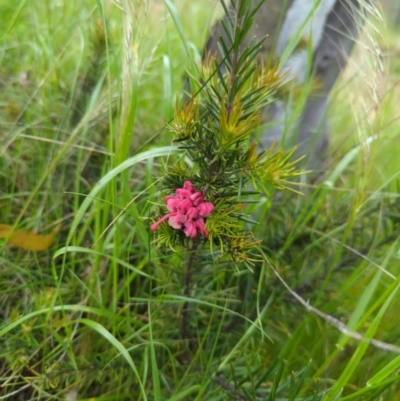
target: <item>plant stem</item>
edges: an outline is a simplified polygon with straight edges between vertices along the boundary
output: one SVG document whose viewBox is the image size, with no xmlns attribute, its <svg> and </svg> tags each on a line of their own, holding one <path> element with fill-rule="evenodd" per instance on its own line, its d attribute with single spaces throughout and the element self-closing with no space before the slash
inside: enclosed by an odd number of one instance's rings
<svg viewBox="0 0 400 401">
<path fill-rule="evenodd" d="M 187 299 L 190 295 L 190 285 L 193 272 L 192 269 L 195 258 L 198 242 L 194 240 L 191 249 L 184 280 L 184 295 Z M 189 302 L 185 301 L 182 311 L 181 339 L 186 341 L 189 337 Z"/>
</svg>

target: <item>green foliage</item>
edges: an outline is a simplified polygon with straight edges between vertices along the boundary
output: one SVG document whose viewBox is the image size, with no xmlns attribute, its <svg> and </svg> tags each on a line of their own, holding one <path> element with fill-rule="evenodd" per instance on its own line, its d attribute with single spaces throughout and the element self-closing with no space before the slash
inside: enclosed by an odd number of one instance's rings
<svg viewBox="0 0 400 401">
<path fill-rule="evenodd" d="M 177 101 L 174 119 L 167 127 L 174 135 L 173 139 L 185 153 L 183 160 L 165 168 L 166 172 L 162 179 L 162 186 L 168 194 L 181 187 L 185 181 L 191 182 L 215 208 L 212 214 L 207 219 L 207 228 L 211 254 L 213 256 L 213 247 L 217 246 L 219 258 L 226 255 L 233 261 L 250 263 L 256 260 L 252 255 L 260 241 L 254 239 L 252 232 L 244 228 L 240 221 L 251 221 L 242 206 L 245 197 L 258 194 L 250 189 L 249 183 L 253 183 L 255 187 L 264 189 L 268 183 L 276 188 L 283 189 L 290 184 L 289 179 L 300 174 L 295 166 L 298 161 L 291 160 L 294 150 L 287 153 L 281 149 L 275 152 L 273 148 L 258 152 L 254 138 L 256 131 L 262 120 L 262 114 L 266 106 L 274 102 L 276 93 L 283 84 L 277 66 L 273 67 L 266 66 L 261 60 L 256 64 L 255 59 L 260 52 L 263 41 L 248 45 L 241 51 L 242 42 L 254 22 L 255 9 L 251 8 L 251 2 L 240 0 L 233 7 L 233 17 L 224 4 L 226 16 L 224 28 L 227 34 L 228 41 L 220 40 L 220 58 L 207 56 L 203 62 L 199 80 L 195 84 L 202 89 L 190 98 L 181 108 Z M 172 230 L 164 227 L 156 242 L 160 246 L 168 245 L 172 249 L 184 239 Z"/>
<path fill-rule="evenodd" d="M 174 249 L 181 252 L 160 251 L 154 248 L 148 222 L 159 212 L 154 175 L 171 177 L 162 187 L 168 193 L 183 184 L 180 177 L 194 177 L 187 150 L 168 145 L 171 132 L 160 134 L 182 90 L 184 69 L 188 69 L 198 87 L 214 85 L 221 77 L 211 76 L 216 64 L 209 62 L 202 76 L 197 62 L 212 19 L 212 3 L 192 0 L 169 1 L 169 9 L 159 0 L 106 2 L 49 0 L 41 2 L 0 0 L 0 105 L 0 222 L 36 232 L 51 232 L 60 222 L 62 227 L 51 250 L 38 253 L 22 251 L 0 243 L 0 398 L 11 400 L 202 400 L 317 400 L 328 396 L 332 387 L 338 400 L 372 401 L 400 399 L 399 358 L 394 352 L 339 332 L 335 326 L 305 309 L 287 292 L 267 264 L 252 261 L 253 273 L 239 262 L 234 269 L 230 260 L 210 261 L 208 247 L 199 247 L 189 295 L 182 294 L 182 281 L 189 256 L 178 244 Z M 381 25 L 369 27 L 336 89 L 330 116 L 333 143 L 325 182 L 302 187 L 305 197 L 287 191 L 272 199 L 275 186 L 287 187 L 287 174 L 293 174 L 287 156 L 276 148 L 262 157 L 250 143 L 242 158 L 258 163 L 272 157 L 281 158 L 288 171 L 278 177 L 275 171 L 286 171 L 278 161 L 265 177 L 253 178 L 255 169 L 241 171 L 255 188 L 228 193 L 232 200 L 232 224 L 244 227 L 236 214 L 255 215 L 259 224 L 250 226 L 255 238 L 262 239 L 262 250 L 288 285 L 314 307 L 364 337 L 366 333 L 387 345 L 397 345 L 399 340 L 398 309 L 400 206 L 398 200 L 398 97 L 399 61 L 392 56 L 386 82 L 375 84 L 382 71 L 372 66 L 374 62 L 384 63 L 398 50 L 398 31 Z M 281 87 L 295 103 L 292 119 L 296 119 L 308 88 Z M 183 342 L 178 329 L 184 302 L 189 303 L 189 339 Z M 196 116 L 208 114 L 206 90 L 196 97 Z M 179 240 L 162 231 L 178 232 L 166 224 L 159 228 L 158 239 L 165 235 L 167 248 Z M 378 44 L 367 42 L 378 31 L 384 36 L 377 43 L 387 51 L 373 55 Z M 370 89 L 378 89 L 372 106 L 365 104 Z M 229 89 L 228 65 L 219 67 Z M 218 224 L 223 231 L 223 223 L 208 221 L 208 231 Z M 219 251 L 218 241 L 212 243 L 214 255 Z M 238 92 L 250 90 L 245 82 Z M 266 190 L 271 196 L 254 194 Z M 222 83 L 216 90 L 227 92 Z M 222 209 L 209 219 L 219 218 Z M 123 148 L 131 138 L 131 148 Z M 179 131 L 171 120 L 172 131 Z"/>
</svg>

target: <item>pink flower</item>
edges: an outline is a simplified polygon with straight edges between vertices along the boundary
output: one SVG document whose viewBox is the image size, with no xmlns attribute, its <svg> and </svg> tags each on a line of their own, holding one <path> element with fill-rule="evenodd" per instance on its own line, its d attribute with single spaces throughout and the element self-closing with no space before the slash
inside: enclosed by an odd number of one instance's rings
<svg viewBox="0 0 400 401">
<path fill-rule="evenodd" d="M 184 214 L 188 212 L 193 206 L 192 202 L 188 199 L 183 199 L 180 204 L 178 208 L 179 212 Z"/>
<path fill-rule="evenodd" d="M 172 227 L 176 229 L 181 229 L 183 225 L 185 222 L 185 218 L 184 214 L 177 212 L 175 214 L 170 216 L 168 220 L 168 224 Z"/>
<path fill-rule="evenodd" d="M 207 217 L 212 213 L 214 209 L 214 205 L 212 203 L 208 202 L 201 202 L 197 207 L 198 212 L 201 217 Z"/>
<path fill-rule="evenodd" d="M 168 214 L 164 216 L 159 220 L 155 223 L 150 226 L 150 229 L 153 231 L 155 231 L 161 223 L 167 219 L 169 219 L 173 213 L 169 213 L 171 214 Z"/>
<path fill-rule="evenodd" d="M 191 194 L 192 194 L 189 190 L 183 189 L 177 189 L 175 192 L 179 199 L 190 199 Z"/>
<path fill-rule="evenodd" d="M 187 222 L 188 221 L 192 221 L 196 219 L 199 214 L 198 208 L 192 207 L 187 211 L 185 218 L 186 217 Z"/>
<path fill-rule="evenodd" d="M 204 197 L 203 197 L 202 193 L 198 192 L 194 192 L 190 197 L 190 199 L 193 203 L 193 204 L 197 206 L 200 203 L 204 201 Z"/>
<path fill-rule="evenodd" d="M 196 223 L 192 221 L 187 221 L 185 225 L 184 232 L 187 236 L 192 238 L 196 237 L 197 233 L 196 228 Z"/>
<path fill-rule="evenodd" d="M 175 195 L 169 195 L 164 198 L 164 202 L 170 213 L 168 213 L 150 227 L 151 231 L 155 231 L 161 223 L 168 219 L 168 224 L 175 229 L 182 229 L 186 235 L 191 238 L 195 238 L 199 232 L 202 236 L 208 237 L 208 233 L 205 227 L 204 218 L 208 217 L 214 210 L 214 206 L 212 203 L 204 201 L 204 195 L 193 186 L 190 181 L 184 181 L 183 188 L 179 188 L 175 191 Z"/>
<path fill-rule="evenodd" d="M 183 187 L 184 189 L 188 190 L 192 193 L 196 192 L 196 190 L 194 186 L 192 185 L 190 181 L 185 181 Z"/>
<path fill-rule="evenodd" d="M 208 233 L 205 227 L 204 219 L 202 218 L 198 218 L 196 221 L 196 228 L 199 230 L 200 234 L 206 237 L 208 237 Z"/>
<path fill-rule="evenodd" d="M 178 207 L 180 206 L 181 202 L 181 200 L 171 195 L 169 195 L 165 197 L 164 202 L 166 205 L 168 210 L 172 212 L 174 212 L 178 211 Z"/>
</svg>

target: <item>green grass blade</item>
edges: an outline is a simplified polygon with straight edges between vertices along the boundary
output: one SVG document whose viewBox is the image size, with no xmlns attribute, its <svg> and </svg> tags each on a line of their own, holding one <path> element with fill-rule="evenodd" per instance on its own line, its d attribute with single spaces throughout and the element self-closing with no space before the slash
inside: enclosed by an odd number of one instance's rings
<svg viewBox="0 0 400 401">
<path fill-rule="evenodd" d="M 53 254 L 53 260 L 60 256 L 65 254 L 74 252 L 79 253 L 85 253 L 104 257 L 109 259 L 124 267 L 125 267 L 129 270 L 136 272 L 137 274 L 145 277 L 150 278 L 150 276 L 142 271 L 136 268 L 130 264 L 121 259 L 111 255 L 86 248 L 77 246 L 70 246 L 66 247 L 63 247 L 59 249 Z"/>
<path fill-rule="evenodd" d="M 370 302 L 381 279 L 382 275 L 382 271 L 378 270 L 375 274 L 373 278 L 369 284 L 366 288 L 359 300 L 355 309 L 348 322 L 347 327 L 352 330 L 356 328 L 359 321 L 364 314 L 367 307 Z M 343 333 L 339 340 L 339 343 L 347 337 Z"/>
<path fill-rule="evenodd" d="M 78 322 L 86 325 L 96 331 L 108 341 L 112 345 L 116 348 L 127 362 L 132 369 L 138 379 L 138 383 L 140 387 L 144 400 L 148 401 L 147 400 L 146 392 L 135 364 L 132 358 L 126 348 L 103 326 L 96 322 L 92 320 L 86 318 L 82 318 L 77 320 Z"/>
<path fill-rule="evenodd" d="M 14 26 L 25 5 L 27 2 L 27 0 L 22 0 L 19 4 L 12 17 L 9 25 L 6 31 L 3 35 L 1 39 L 2 40 L 10 33 Z"/>
<path fill-rule="evenodd" d="M 174 4 L 169 0 L 164 0 L 172 18 L 176 28 L 177 28 L 179 35 L 184 46 L 188 57 L 191 61 L 191 55 L 190 53 L 188 41 L 184 32 L 184 30 L 177 10 Z"/>
<path fill-rule="evenodd" d="M 189 387 L 176 394 L 170 398 L 169 397 L 169 401 L 176 401 L 187 400 L 186 396 L 187 397 L 191 394 L 195 392 L 200 390 L 201 386 L 199 385 L 193 385 Z"/>
<path fill-rule="evenodd" d="M 323 401 L 333 401 L 337 395 L 341 392 L 348 382 L 349 382 L 350 378 L 358 366 L 361 360 L 369 345 L 368 341 L 360 342 L 357 348 L 349 362 L 341 375 L 332 387 L 331 391 L 324 397 Z M 364 338 L 367 340 L 373 337 L 380 324 L 383 317 L 389 306 L 396 294 L 400 286 L 400 285 L 397 285 L 380 309 L 377 315 L 374 319 L 366 333 Z"/>
<path fill-rule="evenodd" d="M 161 394 L 159 371 L 156 358 L 155 346 L 153 337 L 152 318 L 150 304 L 148 304 L 149 328 L 149 343 L 151 359 L 152 378 L 152 382 L 154 394 L 154 401 L 162 401 Z"/>
<path fill-rule="evenodd" d="M 100 179 L 82 203 L 77 212 L 71 225 L 71 227 L 67 241 L 67 245 L 69 243 L 84 215 L 93 201 L 93 200 L 102 189 L 114 178 L 119 174 L 129 168 L 141 162 L 151 158 L 167 156 L 169 155 L 179 153 L 179 148 L 172 146 L 166 146 L 146 151 L 128 159 L 113 169 Z"/>
<path fill-rule="evenodd" d="M 86 306 L 78 305 L 64 305 L 60 306 L 56 306 L 49 308 L 45 308 L 40 310 L 36 310 L 25 315 L 19 318 L 12 322 L 7 324 L 2 328 L 0 330 L 0 338 L 26 321 L 40 315 L 44 314 L 57 312 L 61 311 L 82 312 L 89 313 L 110 318 L 114 315 L 108 311 L 104 309 L 95 308 Z"/>
<path fill-rule="evenodd" d="M 367 382 L 367 386 L 373 386 L 379 384 L 384 380 L 391 374 L 396 370 L 400 368 L 400 356 L 398 356 L 390 362 L 376 374 Z M 400 380 L 400 378 L 397 379 Z"/>
</svg>

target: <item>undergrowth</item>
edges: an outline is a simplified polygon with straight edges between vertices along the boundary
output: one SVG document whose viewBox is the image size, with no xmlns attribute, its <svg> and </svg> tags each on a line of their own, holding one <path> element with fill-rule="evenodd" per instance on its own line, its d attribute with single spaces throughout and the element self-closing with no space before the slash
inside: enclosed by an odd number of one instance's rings
<svg viewBox="0 0 400 401">
<path fill-rule="evenodd" d="M 178 95 L 183 102 L 184 70 L 194 75 L 215 9 L 198 2 L 124 1 L 118 2 L 84 1 L 10 2 L 1 0 L 0 135 L 0 222 L 45 234 L 62 224 L 51 250 L 38 253 L 25 251 L 0 243 L 0 399 L 17 400 L 295 400 L 396 400 L 400 398 L 397 313 L 400 303 L 397 293 L 400 270 L 398 239 L 400 216 L 396 144 L 399 139 L 397 95 L 399 79 L 395 28 L 370 19 L 352 60 L 333 93 L 330 122 L 333 144 L 326 174 L 320 183 L 309 182 L 305 174 L 302 195 L 287 192 L 280 196 L 263 195 L 246 209 L 259 223 L 250 226 L 255 238 L 263 240 L 258 250 L 263 261 L 248 267 L 225 260 L 218 264 L 200 261 L 193 274 L 190 294 L 185 294 L 182 284 L 188 253 L 158 250 L 149 226 L 159 214 L 158 195 L 162 177 L 180 150 L 171 145 L 172 135 L 163 129 L 172 118 Z M 191 353 L 181 337 L 180 324 L 183 306 L 189 304 Z M 359 87 L 366 91 L 360 100 Z M 301 299 L 295 298 L 284 283 Z"/>
</svg>

